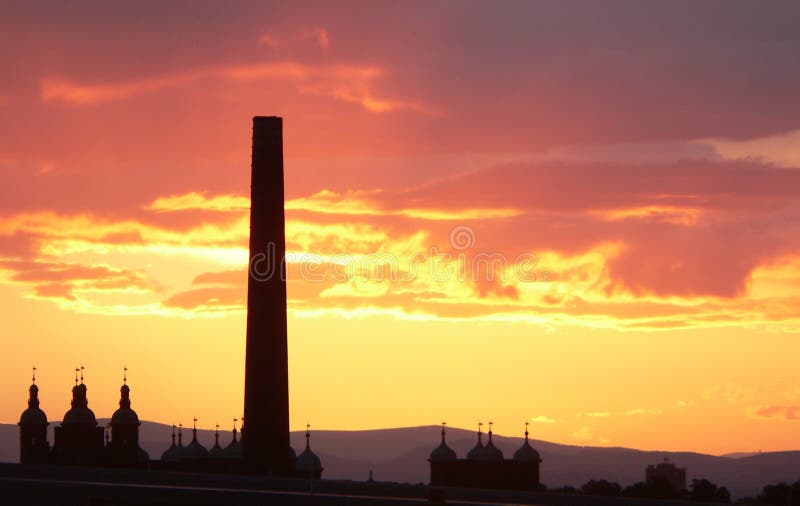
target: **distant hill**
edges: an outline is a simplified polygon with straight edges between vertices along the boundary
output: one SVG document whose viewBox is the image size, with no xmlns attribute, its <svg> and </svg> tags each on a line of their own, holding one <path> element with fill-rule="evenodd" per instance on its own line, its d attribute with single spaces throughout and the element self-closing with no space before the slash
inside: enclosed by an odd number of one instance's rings
<svg viewBox="0 0 800 506">
<path fill-rule="evenodd" d="M 643 480 L 645 466 L 668 458 L 679 466 L 687 468 L 688 479 L 705 478 L 727 487 L 735 497 L 756 495 L 765 484 L 800 479 L 800 451 L 773 452 L 750 454 L 745 453 L 716 456 L 690 452 L 658 452 L 619 448 L 583 447 L 532 440 L 532 444 L 541 454 L 543 461 L 541 470 L 542 480 L 549 488 L 567 485 L 578 486 L 591 479 L 606 479 L 626 485 Z M 312 448 L 323 459 L 324 477 L 331 479 L 366 480 L 372 469 L 376 480 L 416 483 L 427 483 L 429 476 L 427 459 L 430 452 L 439 442 L 439 426 L 355 431 L 313 430 L 311 441 Z M 142 446 L 152 457 L 157 460 L 170 443 L 171 426 L 143 421 L 140 436 Z M 14 462 L 18 460 L 18 426 L 0 423 L 0 461 Z M 475 443 L 475 432 L 456 428 L 448 428 L 448 444 L 462 457 Z M 495 436 L 494 442 L 509 458 L 521 444 L 523 439 Z M 292 444 L 299 454 L 305 446 L 304 432 L 292 432 L 291 437 Z M 198 430 L 198 440 L 208 448 L 213 444 L 213 431 Z M 230 430 L 220 433 L 220 443 L 223 447 L 231 440 Z M 191 429 L 184 428 L 184 443 L 191 441 Z"/>
</svg>

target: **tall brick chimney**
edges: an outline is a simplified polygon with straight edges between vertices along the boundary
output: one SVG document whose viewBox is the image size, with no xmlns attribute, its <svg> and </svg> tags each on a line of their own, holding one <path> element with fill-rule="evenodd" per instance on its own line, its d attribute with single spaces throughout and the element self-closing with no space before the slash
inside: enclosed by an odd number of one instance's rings
<svg viewBox="0 0 800 506">
<path fill-rule="evenodd" d="M 287 330 L 285 260 L 285 237 L 282 117 L 257 117 L 253 119 L 250 232 L 250 256 L 248 290 L 243 439 L 243 458 L 248 472 L 282 475 L 293 469 L 294 462 L 290 462 Z"/>
</svg>

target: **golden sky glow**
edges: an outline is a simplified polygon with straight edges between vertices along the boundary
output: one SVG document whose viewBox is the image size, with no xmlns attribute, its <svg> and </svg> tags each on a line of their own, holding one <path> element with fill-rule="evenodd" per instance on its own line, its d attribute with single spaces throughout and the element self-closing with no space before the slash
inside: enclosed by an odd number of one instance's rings
<svg viewBox="0 0 800 506">
<path fill-rule="evenodd" d="M 91 406 L 98 416 L 109 416 L 116 406 L 123 365 L 128 367 L 134 407 L 143 419 L 187 424 L 195 415 L 204 428 L 241 416 L 249 199 L 250 117 L 260 113 L 285 117 L 291 426 L 352 429 L 440 423 L 463 427 L 491 419 L 500 434 L 520 434 L 527 419 L 535 437 L 564 443 L 715 452 L 791 449 L 800 437 L 800 389 L 795 366 L 800 334 L 800 174 L 796 87 L 762 90 L 747 62 L 727 58 L 729 46 L 705 44 L 706 34 L 683 31 L 679 44 L 697 44 L 703 50 L 671 52 L 603 11 L 578 19 L 554 6 L 546 27 L 522 3 L 518 17 L 498 14 L 486 25 L 486 5 L 470 4 L 458 20 L 432 5 L 425 24 L 410 22 L 408 7 L 397 6 L 393 17 L 366 7 L 354 18 L 265 5 L 248 9 L 202 4 L 192 25 L 180 8 L 156 16 L 149 31 L 133 25 L 124 12 L 66 11 L 43 18 L 31 10 L 0 15 L 0 192 L 0 327 L 9 357 L 1 371 L 0 422 L 14 423 L 25 404 L 30 367 L 37 365 L 43 408 L 53 421 L 67 410 L 74 366 L 85 365 Z M 766 53 L 759 61 L 772 61 L 782 53 L 730 21 L 718 39 Z M 640 14 L 654 32 L 671 38 L 684 19 Z M 576 25 L 587 40 L 552 28 Z M 800 46 L 796 30 L 783 35 Z"/>
</svg>

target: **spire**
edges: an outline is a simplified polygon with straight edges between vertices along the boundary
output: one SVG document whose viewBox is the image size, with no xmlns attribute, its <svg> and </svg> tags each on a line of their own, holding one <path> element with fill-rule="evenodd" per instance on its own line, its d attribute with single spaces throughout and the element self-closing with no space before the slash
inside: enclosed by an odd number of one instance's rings
<svg viewBox="0 0 800 506">
<path fill-rule="evenodd" d="M 493 429 L 492 431 L 493 422 L 489 421 L 488 441 L 484 453 L 484 458 L 488 460 L 503 460 L 503 455 L 501 451 L 493 444 Z"/>
<path fill-rule="evenodd" d="M 123 384 L 120 388 L 120 392 L 119 409 L 114 412 L 111 419 L 111 425 L 141 425 L 138 416 L 135 411 L 131 409 L 130 388 L 127 384 L 127 367 L 123 367 Z"/>
<path fill-rule="evenodd" d="M 200 444 L 197 438 L 197 419 L 195 416 L 193 419 L 193 435 L 192 440 L 189 445 L 187 445 L 184 456 L 188 458 L 200 458 L 208 456 L 208 450 Z"/>
<path fill-rule="evenodd" d="M 173 448 L 177 445 L 175 445 L 176 437 L 176 433 L 175 431 L 176 427 L 173 423 L 172 427 L 171 442 L 171 448 Z"/>
<path fill-rule="evenodd" d="M 76 385 L 73 389 L 73 398 L 71 404 L 71 408 L 88 408 L 87 389 L 83 382 L 83 367 L 81 366 L 80 368 L 76 368 Z M 78 374 L 80 371 L 80 384 L 78 384 Z"/>
<path fill-rule="evenodd" d="M 313 472 L 322 470 L 321 460 L 319 458 L 310 448 L 310 424 L 306 424 L 306 448 L 296 460 L 296 469 L 299 471 Z"/>
<path fill-rule="evenodd" d="M 229 458 L 237 458 L 241 457 L 241 446 L 237 439 L 237 423 L 240 419 L 234 418 L 233 419 L 232 441 L 225 447 L 223 456 Z"/>
<path fill-rule="evenodd" d="M 121 395 L 119 403 L 120 409 L 130 409 L 131 404 L 130 395 L 130 388 L 125 382 L 120 390 Z"/>
<path fill-rule="evenodd" d="M 179 422 L 178 428 L 179 426 L 178 435 L 178 446 L 180 447 L 184 446 L 182 444 L 182 423 Z"/>
<path fill-rule="evenodd" d="M 219 443 L 219 423 L 215 423 L 214 443 L 209 453 L 209 455 L 215 458 L 220 458 L 224 457 L 224 451 L 221 447 Z"/>
<path fill-rule="evenodd" d="M 38 409 L 39 407 L 38 391 L 38 387 L 35 383 L 35 366 L 34 369 L 33 382 L 29 388 L 29 392 L 28 409 Z"/>
<path fill-rule="evenodd" d="M 448 460 L 455 460 L 457 457 L 455 453 L 452 449 L 447 446 L 445 438 L 446 422 L 441 422 L 441 442 L 439 446 L 431 452 L 429 460 L 433 461 Z"/>
<path fill-rule="evenodd" d="M 530 446 L 529 439 L 529 433 L 528 429 L 529 423 L 527 420 L 525 423 L 525 433 L 524 431 L 525 438 L 523 443 L 521 447 L 514 453 L 513 458 L 515 460 L 521 460 L 528 461 L 541 462 L 541 459 L 538 453 L 534 448 Z"/>
<path fill-rule="evenodd" d="M 481 460 L 484 458 L 485 448 L 482 442 L 482 427 L 483 423 L 479 421 L 478 423 L 477 442 L 475 446 L 467 454 L 467 459 L 472 460 Z"/>
<path fill-rule="evenodd" d="M 21 415 L 19 423 L 20 426 L 26 425 L 29 426 L 47 426 L 48 424 L 45 413 L 39 408 L 40 404 L 38 396 L 39 389 L 36 383 L 36 378 L 35 374 L 36 368 L 34 365 L 32 368 L 32 383 L 29 388 L 29 392 L 28 407 Z"/>
</svg>

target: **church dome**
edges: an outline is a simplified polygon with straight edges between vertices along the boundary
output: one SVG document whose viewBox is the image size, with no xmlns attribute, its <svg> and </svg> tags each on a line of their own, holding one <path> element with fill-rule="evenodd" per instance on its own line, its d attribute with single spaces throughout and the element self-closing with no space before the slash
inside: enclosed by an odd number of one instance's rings
<svg viewBox="0 0 800 506">
<path fill-rule="evenodd" d="M 528 438 L 529 433 L 526 426 L 525 439 L 523 444 L 514 454 L 513 459 L 520 461 L 527 461 L 542 462 L 538 452 L 534 448 L 530 446 Z"/>
<path fill-rule="evenodd" d="M 29 396 L 28 407 L 21 415 L 19 425 L 48 425 L 46 414 L 39 408 L 38 389 L 37 385 L 34 382 L 29 389 Z"/>
<path fill-rule="evenodd" d="M 310 449 L 310 433 L 307 428 L 306 437 L 306 448 L 297 458 L 295 467 L 297 471 L 318 471 L 322 470 L 322 466 L 320 458 Z"/>
<path fill-rule="evenodd" d="M 181 458 L 187 459 L 196 458 L 202 458 L 208 456 L 208 450 L 204 447 L 198 442 L 197 438 L 196 419 L 195 421 L 195 425 L 193 429 L 193 436 L 192 440 L 189 445 L 188 444 L 181 454 Z"/>
<path fill-rule="evenodd" d="M 493 433 L 491 428 L 492 422 L 490 422 L 490 428 L 488 434 L 488 440 L 487 444 L 484 449 L 484 460 L 503 460 L 504 458 L 502 451 L 495 447 L 493 443 L 492 437 Z"/>
<path fill-rule="evenodd" d="M 482 436 L 481 427 L 482 423 L 479 423 L 479 429 L 477 434 L 478 436 L 478 440 L 475 447 L 472 448 L 467 454 L 467 459 L 472 460 L 484 460 L 485 448 L 482 442 Z"/>
<path fill-rule="evenodd" d="M 126 383 L 121 388 L 121 398 L 119 404 L 120 407 L 113 413 L 110 423 L 112 425 L 141 425 L 138 416 L 135 411 L 131 409 L 130 394 L 130 389 Z"/>
<path fill-rule="evenodd" d="M 214 437 L 215 437 L 215 443 L 209 451 L 209 456 L 216 458 L 222 458 L 224 455 L 224 451 L 219 444 L 219 430 L 218 432 L 219 425 L 217 424 Z"/>
<path fill-rule="evenodd" d="M 73 398 L 70 410 L 66 412 L 63 418 L 62 425 L 83 425 L 96 426 L 97 422 L 94 413 L 88 408 L 87 387 L 82 383 L 73 387 Z"/>
<path fill-rule="evenodd" d="M 438 461 L 447 460 L 456 460 L 457 456 L 454 450 L 453 450 L 446 444 L 445 435 L 445 423 L 442 423 L 441 437 L 441 441 L 440 445 L 431 452 L 429 459 Z"/>
<path fill-rule="evenodd" d="M 232 439 L 230 443 L 225 447 L 223 451 L 224 457 L 229 458 L 241 458 L 242 454 L 241 445 L 237 438 L 236 419 L 234 419 L 234 427 L 232 433 Z"/>
<path fill-rule="evenodd" d="M 175 439 L 176 438 L 175 431 L 175 427 L 173 424 L 172 437 L 172 443 L 170 447 L 162 454 L 161 460 L 165 462 L 176 462 L 183 458 L 183 453 L 185 449 L 182 443 L 182 433 L 181 428 L 179 428 L 178 437 L 178 443 L 176 446 Z"/>
</svg>

